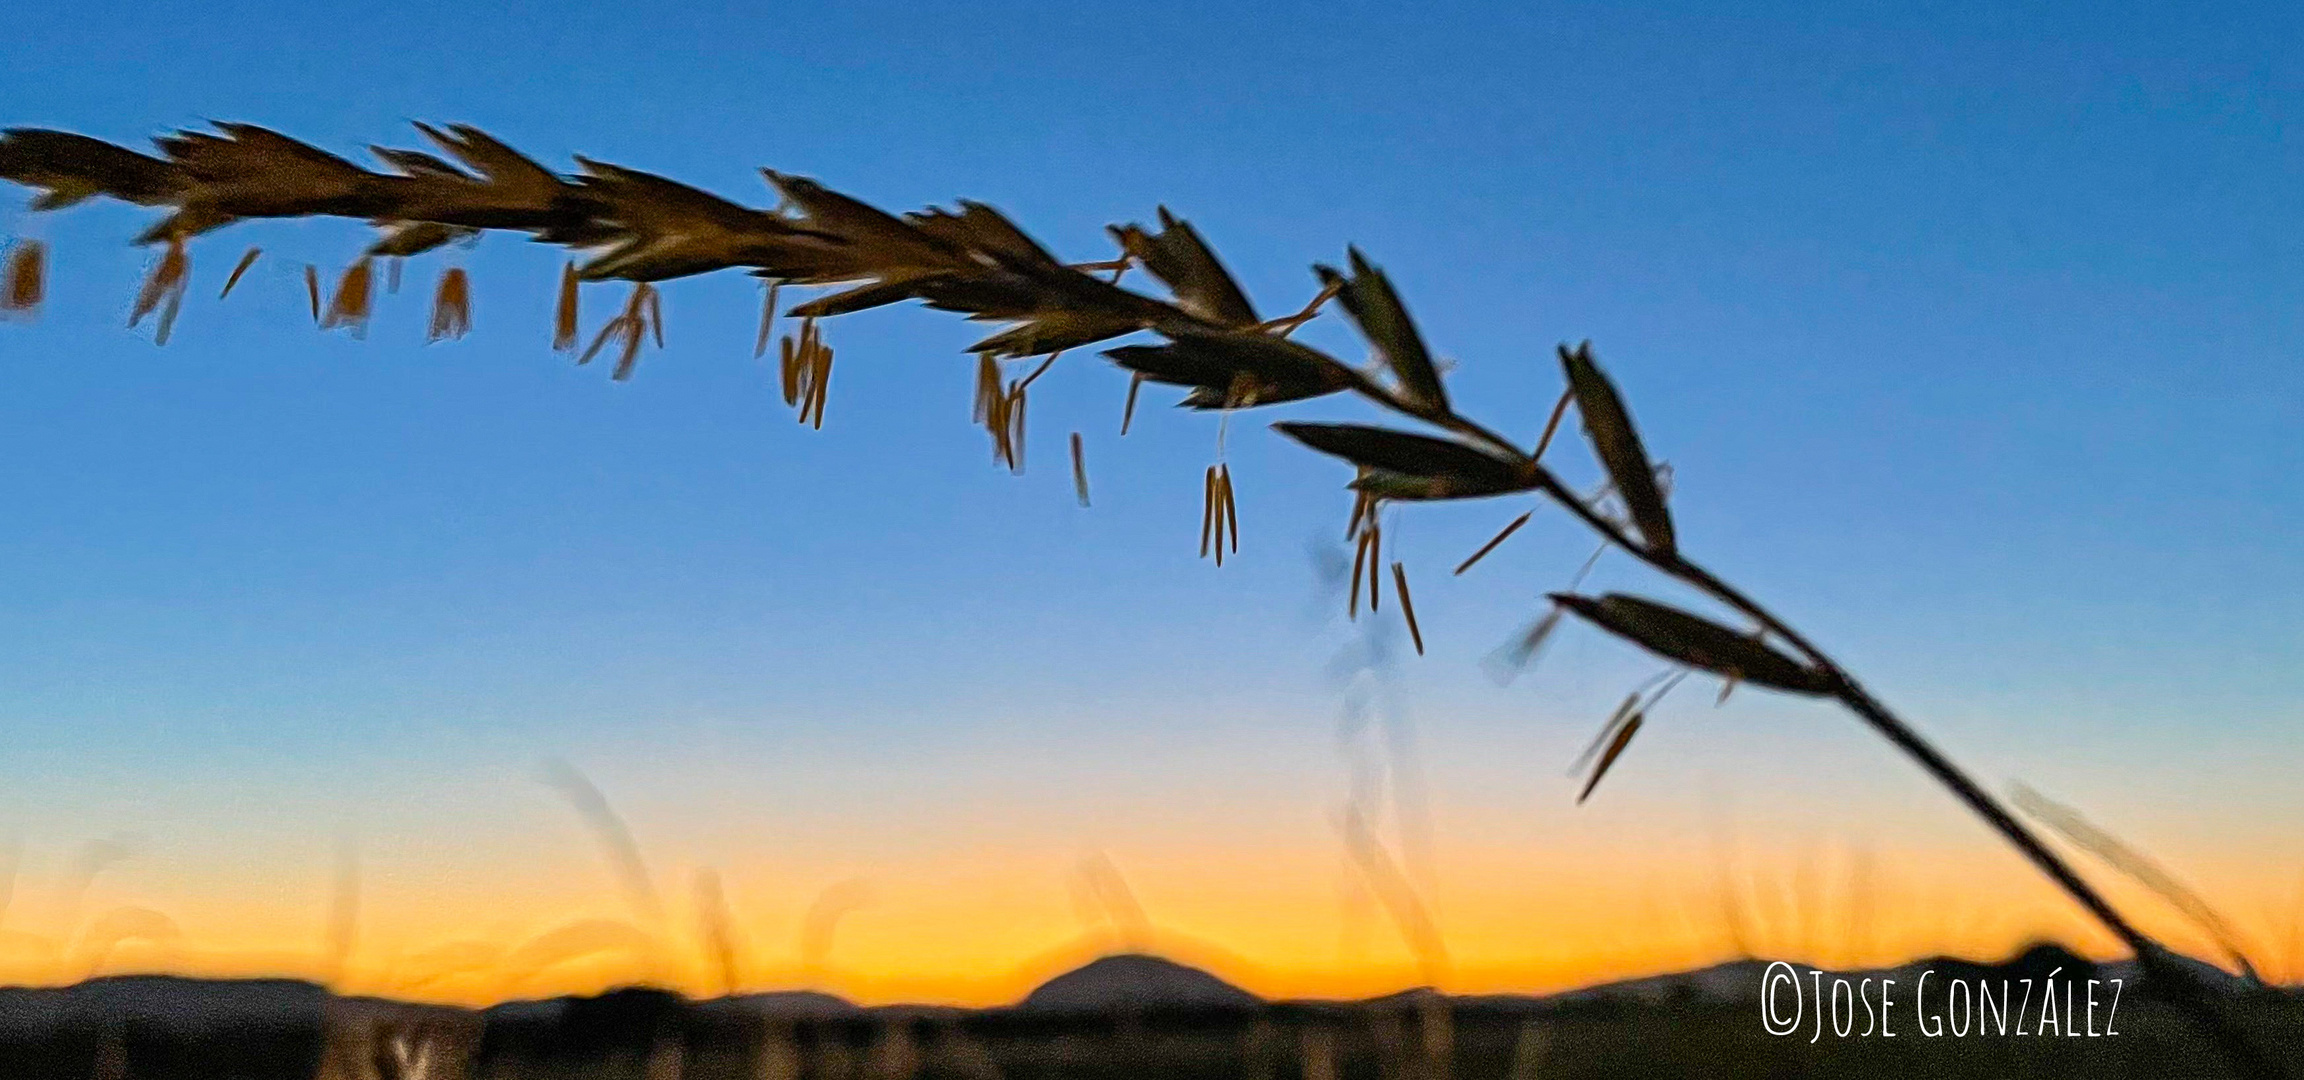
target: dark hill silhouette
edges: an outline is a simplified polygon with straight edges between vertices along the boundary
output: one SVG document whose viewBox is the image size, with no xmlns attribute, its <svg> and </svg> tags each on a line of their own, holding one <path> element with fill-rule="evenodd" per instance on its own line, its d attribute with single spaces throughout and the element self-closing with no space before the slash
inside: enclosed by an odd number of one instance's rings
<svg viewBox="0 0 2304 1080">
<path fill-rule="evenodd" d="M 713 1004 L 722 1009 L 731 1009 L 762 1016 L 784 1019 L 833 1019 L 860 1016 L 866 1013 L 865 1008 L 836 995 L 814 990 L 787 990 L 743 994 L 718 999 Z"/>
<path fill-rule="evenodd" d="M 12 989 L 0 995 L 0 1060 L 8 1077 L 82 1077 L 102 1075 L 119 1066 L 135 1077 L 172 1080 L 206 1077 L 311 1076 L 320 1061 L 326 991 L 313 983 L 282 979 L 210 980 L 170 976 L 106 976 L 55 990 Z"/>
<path fill-rule="evenodd" d="M 1122 954 L 1103 957 L 1046 981 L 1028 994 L 1016 1007 L 1021 1010 L 1045 1013 L 1075 1013 L 1137 1011 L 1152 1009 L 1249 1009 L 1261 1005 L 1261 999 L 1204 971 L 1163 958 L 1142 954 Z"/>
</svg>

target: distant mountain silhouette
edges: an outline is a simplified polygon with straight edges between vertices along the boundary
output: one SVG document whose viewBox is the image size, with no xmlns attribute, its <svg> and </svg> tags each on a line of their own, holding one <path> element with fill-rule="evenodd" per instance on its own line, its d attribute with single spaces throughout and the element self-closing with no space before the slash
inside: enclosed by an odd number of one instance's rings
<svg viewBox="0 0 2304 1080">
<path fill-rule="evenodd" d="M 814 990 L 787 990 L 742 994 L 720 999 L 714 1003 L 724 1008 L 783 1019 L 829 1019 L 863 1015 L 865 1008 L 836 995 Z"/>
<path fill-rule="evenodd" d="M 123 975 L 92 978 L 60 991 L 65 1010 L 71 1015 L 104 1017 L 189 1036 L 202 1036 L 254 1027 L 310 1026 L 317 1029 L 328 992 L 317 984 L 293 979 L 205 979 L 168 975 Z"/>
<path fill-rule="evenodd" d="M 1204 971 L 1162 958 L 1143 954 L 1122 954 L 1103 957 L 1044 982 L 1016 1005 L 1019 1010 L 1048 1013 L 1110 1012 L 1164 1008 L 1248 1009 L 1262 1004 L 1259 998 Z"/>
<path fill-rule="evenodd" d="M 1768 961 L 1745 959 L 1725 962 L 1703 968 L 1605 983 L 1551 995 L 1543 1000 L 1562 1003 L 1602 1000 L 1623 1000 L 1647 1004 L 1657 1004 L 1675 1001 L 1718 1003 L 1757 997 Z"/>
</svg>

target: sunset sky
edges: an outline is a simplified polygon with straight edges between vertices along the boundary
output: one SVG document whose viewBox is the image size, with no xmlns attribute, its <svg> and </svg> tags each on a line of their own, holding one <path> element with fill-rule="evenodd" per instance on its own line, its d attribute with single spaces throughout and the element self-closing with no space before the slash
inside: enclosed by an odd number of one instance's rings
<svg viewBox="0 0 2304 1080">
<path fill-rule="evenodd" d="M 1583 807 L 1567 765 L 1651 662 L 1586 630 L 1564 633 L 1536 670 L 1500 686 L 1482 665 L 1592 553 L 1590 538 L 1549 512 L 1462 579 L 1447 571 L 1527 505 L 1512 500 L 1410 510 L 1388 535 L 1412 575 L 1428 655 L 1412 656 L 1392 605 L 1351 625 L 1321 560 L 1342 556 L 1348 470 L 1267 432 L 1269 419 L 1364 415 L 1334 401 L 1235 416 L 1222 447 L 1239 489 L 1240 555 L 1219 569 L 1195 557 L 1203 469 L 1218 459 L 1218 423 L 1149 388 L 1126 440 L 1117 437 L 1126 377 L 1082 351 L 1033 386 L 1026 474 L 998 469 L 967 412 L 978 326 L 907 307 L 827 323 L 838 357 L 823 431 L 799 429 L 751 347 L 759 289 L 732 273 L 666 287 L 667 345 L 623 385 L 548 348 L 558 253 L 507 236 L 412 262 L 364 341 L 310 326 L 301 268 L 333 278 L 369 238 L 346 222 L 260 223 L 196 241 L 190 301 L 166 347 L 123 324 L 149 255 L 128 245 L 148 213 L 109 204 L 35 217 L 9 188 L 0 231 L 51 245 L 49 303 L 0 333 L 0 853 L 0 983 L 139 969 L 318 974 L 341 850 L 355 854 L 359 903 L 345 988 L 462 1001 L 607 986 L 641 965 L 608 953 L 521 974 L 510 950 L 579 919 L 631 923 L 668 941 L 655 978 L 716 992 L 695 946 L 697 872 L 722 880 L 750 988 L 816 984 L 865 1000 L 1002 1001 L 1100 948 L 1157 947 L 1268 994 L 1376 994 L 1425 979 L 1347 860 L 1338 824 L 1357 770 L 1386 769 L 1378 832 L 1436 912 L 1455 990 L 1545 989 L 1720 960 L 1739 946 L 1853 964 L 1940 950 L 1993 953 L 2043 933 L 2109 952 L 2073 910 L 1890 749 L 1828 707 L 1690 681 Z M 2304 10 L 2292 5 L 1663 6 L 1226 4 L 918 6 L 452 5 L 416 0 L 344 12 L 293 4 L 31 5 L 0 39 L 0 126 L 54 126 L 127 143 L 213 119 L 261 123 L 343 154 L 416 142 L 407 120 L 475 123 L 560 169 L 578 152 L 769 205 L 757 167 L 803 174 L 895 210 L 969 197 L 998 205 L 1067 258 L 1109 258 L 1104 226 L 1172 209 L 1199 227 L 1269 316 L 1295 309 L 1352 242 L 1392 274 L 1470 414 L 1531 441 L 1560 386 L 1554 343 L 1590 339 L 1674 477 L 1683 549 L 1785 614 L 1994 788 L 2021 779 L 2164 860 L 2243 926 L 2269 969 L 2304 978 L 2304 246 Z M 553 759 L 580 769 L 629 825 L 665 915 L 629 898 L 580 815 L 542 777 Z M 425 298 L 450 259 L 473 273 L 474 333 L 424 347 Z M 1083 866 L 1109 863 L 1151 927 L 1120 931 L 1082 892 Z M 2205 949 L 2162 905 L 2112 884 L 2149 927 Z M 1076 507 L 1062 445 L 1082 432 L 1095 505 Z M 1589 584 L 1674 594 L 1612 557 Z M 1356 361 L 1362 346 L 1331 316 L 1302 337 Z M 266 255 L 222 304 L 221 277 L 249 244 Z M 1600 475 L 1573 439 L 1554 453 L 1580 486 Z M 624 294 L 586 293 L 588 331 Z"/>
</svg>

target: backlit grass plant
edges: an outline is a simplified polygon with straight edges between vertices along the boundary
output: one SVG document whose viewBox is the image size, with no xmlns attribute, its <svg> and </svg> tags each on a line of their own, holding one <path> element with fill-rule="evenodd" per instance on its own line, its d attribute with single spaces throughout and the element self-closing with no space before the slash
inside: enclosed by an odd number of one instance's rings
<svg viewBox="0 0 2304 1080">
<path fill-rule="evenodd" d="M 373 301 L 375 261 L 403 259 L 490 231 L 510 231 L 584 253 L 563 271 L 553 336 L 556 349 L 577 350 L 579 282 L 627 281 L 630 297 L 576 358 L 581 365 L 615 344 L 614 381 L 631 377 L 645 342 L 663 343 L 659 281 L 743 269 L 769 285 L 756 352 L 765 353 L 775 318 L 801 320 L 781 348 L 782 393 L 802 423 L 821 427 L 833 360 L 819 321 L 909 300 L 1000 327 L 967 348 L 979 358 L 974 418 L 988 430 L 999 463 L 1022 469 L 1028 387 L 1063 352 L 1132 338 L 1101 353 L 1132 375 L 1124 432 L 1143 382 L 1184 388 L 1183 407 L 1227 414 L 1346 393 L 1375 405 L 1408 426 L 1297 422 L 1275 424 L 1283 434 L 1355 468 L 1350 535 L 1358 544 L 1351 605 L 1377 610 L 1386 576 L 1421 652 L 1405 566 L 1382 567 L 1382 513 L 1395 504 L 1534 495 L 1580 521 L 1610 546 L 1715 602 L 1725 620 L 1626 594 L 1555 593 L 1516 651 L 1532 658 L 1565 613 L 1671 662 L 1676 673 L 1630 695 L 1594 743 L 1585 795 L 1625 752 L 1651 706 L 1688 674 L 1838 703 L 1917 764 L 2136 954 L 2157 982 L 2212 1026 L 2218 1014 L 2158 944 L 2128 920 L 2002 804 L 1875 697 L 1820 646 L 1684 552 L 1667 499 L 1667 478 L 1650 459 L 1621 394 L 1586 343 L 1557 349 L 1566 387 L 1537 445 L 1525 447 L 1461 412 L 1391 280 L 1355 249 L 1342 267 L 1314 266 L 1318 292 L 1300 311 L 1265 319 L 1191 224 L 1161 210 L 1156 226 L 1112 225 L 1117 255 L 1077 264 L 1058 259 L 991 206 L 975 202 L 892 215 L 806 178 L 762 170 L 781 200 L 771 209 L 750 208 L 660 176 L 580 157 L 576 174 L 557 174 L 472 126 L 418 127 L 432 150 L 373 148 L 379 172 L 258 126 L 228 123 L 158 138 L 156 157 L 69 132 L 17 128 L 0 137 L 0 177 L 41 190 L 33 207 L 50 211 L 99 195 L 167 211 L 137 242 L 163 248 L 131 311 L 131 325 L 157 313 L 157 338 L 166 340 L 187 291 L 192 241 L 242 219 L 323 216 L 365 220 L 383 234 L 342 275 L 324 306 L 317 267 L 304 268 L 312 315 L 320 327 L 363 330 Z M 1573 492 L 1542 460 L 1567 410 L 1573 408 L 1609 481 L 1597 496 Z M 1219 561 L 1239 543 L 1229 468 L 1220 461 L 1207 468 L 1200 550 Z M 1375 353 L 1369 366 L 1352 365 L 1289 336 L 1336 301 Z M 0 307 L 25 314 L 42 301 L 46 249 L 27 240 L 8 255 Z M 471 285 L 462 268 L 446 268 L 435 291 L 431 337 L 458 337 L 470 323 Z M 782 288 L 826 285 L 833 290 L 778 312 Z M 1457 569 L 1461 573 L 1521 526 L 1525 514 Z M 1084 503 L 1087 475 L 1076 438 L 1071 463 Z M 1136 269 L 1160 286 L 1156 293 L 1122 286 Z M 2273 1067 L 2234 1039 L 2231 1049 L 2265 1071 Z M 259 255 L 243 254 L 224 293 Z M 1010 379 L 1007 362 L 1033 365 Z"/>
</svg>

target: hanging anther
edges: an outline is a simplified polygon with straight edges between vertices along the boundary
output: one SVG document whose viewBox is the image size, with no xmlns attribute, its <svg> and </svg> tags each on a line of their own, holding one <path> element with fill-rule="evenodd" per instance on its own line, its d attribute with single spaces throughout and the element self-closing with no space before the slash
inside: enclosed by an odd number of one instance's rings
<svg viewBox="0 0 2304 1080">
<path fill-rule="evenodd" d="M 555 309 L 553 347 L 555 351 L 567 352 L 576 349 L 579 331 L 578 279 L 574 261 L 568 261 L 565 265 L 561 276 Z"/>
<path fill-rule="evenodd" d="M 1124 408 L 1123 421 L 1120 432 L 1123 437 L 1127 434 L 1131 424 L 1139 391 L 1144 379 L 1142 373 L 1133 373 Z"/>
<path fill-rule="evenodd" d="M 427 338 L 427 342 L 435 342 L 445 338 L 461 338 L 470 329 L 470 285 L 467 273 L 462 267 L 451 267 L 443 273 L 436 291 Z"/>
<path fill-rule="evenodd" d="M 1070 435 L 1071 460 L 1076 497 L 1080 506 L 1084 508 L 1090 506 L 1089 484 L 1084 462 L 1083 440 L 1081 433 L 1074 431 Z"/>
<path fill-rule="evenodd" d="M 220 300 L 228 297 L 240 280 L 257 260 L 261 253 L 260 247 L 251 246 L 234 266 L 219 294 Z"/>
<path fill-rule="evenodd" d="M 324 330 L 344 326 L 351 328 L 355 337 L 364 337 L 372 306 L 373 276 L 373 259 L 364 256 L 349 267 L 341 278 L 320 326 Z"/>
<path fill-rule="evenodd" d="M 803 318 L 798 338 L 788 335 L 782 339 L 780 361 L 781 388 L 787 406 L 797 406 L 798 422 L 821 429 L 834 351 L 824 345 L 815 318 Z"/>
<path fill-rule="evenodd" d="M 1392 573 L 1405 622 L 1409 630 L 1416 653 L 1420 656 L 1424 654 L 1424 647 L 1415 613 L 1403 564 L 1395 560 L 1392 565 Z"/>
<path fill-rule="evenodd" d="M 5 280 L 0 282 L 0 317 L 27 316 L 34 314 L 45 297 L 46 248 L 39 240 L 24 239 L 19 241 L 10 249 L 6 263 Z"/>
<path fill-rule="evenodd" d="M 1204 558 L 1213 554 L 1217 566 L 1222 567 L 1228 545 L 1232 553 L 1237 553 L 1237 517 L 1234 491 L 1227 464 L 1220 464 L 1208 467 L 1205 476 L 1204 511 L 1200 554 Z"/>
</svg>

